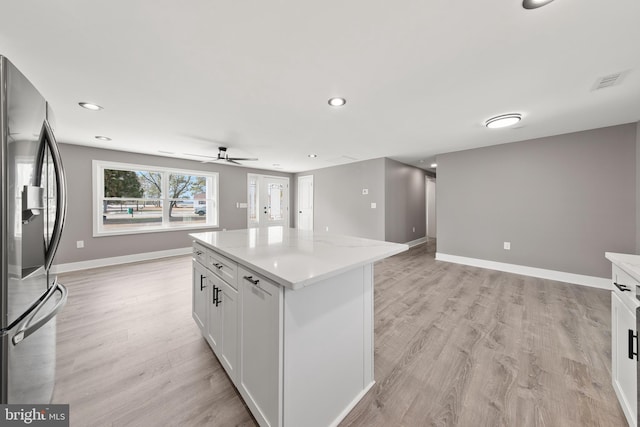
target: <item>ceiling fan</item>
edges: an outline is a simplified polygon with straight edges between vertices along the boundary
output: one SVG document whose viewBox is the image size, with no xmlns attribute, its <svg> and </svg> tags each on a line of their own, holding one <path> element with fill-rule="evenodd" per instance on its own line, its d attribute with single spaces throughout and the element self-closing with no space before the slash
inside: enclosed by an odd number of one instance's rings
<svg viewBox="0 0 640 427">
<path fill-rule="evenodd" d="M 260 159 L 254 158 L 250 158 L 230 157 L 227 151 L 227 147 L 219 147 L 219 151 L 216 157 L 200 155 L 185 153 L 185 154 L 194 156 L 201 157 L 211 158 L 213 160 L 209 160 L 202 162 L 205 163 L 212 162 L 222 160 L 239 165 L 242 165 L 237 161 L 256 161 Z"/>
<path fill-rule="evenodd" d="M 219 147 L 219 152 L 216 159 L 212 160 L 215 161 L 220 160 L 224 160 L 228 162 L 240 165 L 239 161 L 256 161 L 260 159 L 255 158 L 245 158 L 233 157 L 229 157 L 229 155 L 227 152 L 227 147 Z"/>
</svg>

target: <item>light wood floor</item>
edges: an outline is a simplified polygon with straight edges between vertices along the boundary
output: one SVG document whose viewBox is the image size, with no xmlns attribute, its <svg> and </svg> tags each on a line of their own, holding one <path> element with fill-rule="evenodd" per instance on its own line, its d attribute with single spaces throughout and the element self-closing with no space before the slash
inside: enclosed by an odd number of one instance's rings
<svg viewBox="0 0 640 427">
<path fill-rule="evenodd" d="M 626 426 L 610 382 L 610 294 L 606 291 L 435 261 L 432 242 L 375 264 L 375 386 L 344 420 L 341 426 Z M 257 425 L 198 330 L 191 317 L 190 256 L 64 274 L 59 278 L 69 289 L 69 302 L 58 320 L 58 367 L 54 403 L 70 403 L 72 426 L 251 426 Z"/>
</svg>

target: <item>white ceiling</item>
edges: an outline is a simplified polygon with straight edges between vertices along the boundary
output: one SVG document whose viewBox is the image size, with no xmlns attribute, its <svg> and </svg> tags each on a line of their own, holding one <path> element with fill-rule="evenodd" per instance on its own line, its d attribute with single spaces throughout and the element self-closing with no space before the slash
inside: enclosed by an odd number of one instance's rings
<svg viewBox="0 0 640 427">
<path fill-rule="evenodd" d="M 294 172 L 385 156 L 424 168 L 439 153 L 640 121 L 640 0 L 558 0 L 537 10 L 523 10 L 520 0 L 414 0 L 393 2 L 377 0 L 270 1 L 216 0 L 122 0 L 100 1 L 74 0 L 0 0 L 0 54 L 7 56 L 41 91 L 56 112 L 58 141 L 69 143 L 155 154 L 159 151 L 175 152 L 175 157 L 192 158 L 181 153 L 215 156 L 219 145 L 229 146 L 229 155 L 261 158 L 245 165 Z M 493 115 L 520 111 L 524 117 L 517 127 L 490 131 L 482 122 Z M 591 90 L 598 77 L 630 69 L 621 84 L 596 91 Z M 95 102 L 105 109 L 95 113 L 78 107 L 80 101 Z M 346 97 L 347 105 L 331 109 L 326 101 L 333 96 Z M 112 137 L 111 142 L 96 141 L 95 134 Z"/>
</svg>

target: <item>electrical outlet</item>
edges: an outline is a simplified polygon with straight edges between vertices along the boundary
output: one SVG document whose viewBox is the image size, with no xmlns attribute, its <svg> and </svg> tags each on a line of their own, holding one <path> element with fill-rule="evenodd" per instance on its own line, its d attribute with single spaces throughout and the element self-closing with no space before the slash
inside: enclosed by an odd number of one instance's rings
<svg viewBox="0 0 640 427">
<path fill-rule="evenodd" d="M 412 231 L 415 233 L 416 229 L 415 231 L 415 227 L 413 227 Z"/>
<path fill-rule="evenodd" d="M 329 226 L 326 226 L 325 229 L 326 232 L 330 231 L 329 230 Z"/>
<path fill-rule="evenodd" d="M 84 248 L 84 241 L 82 240 L 78 240 L 76 243 L 77 248 L 79 249 Z"/>
<path fill-rule="evenodd" d="M 372 202 L 371 205 L 371 209 L 376 209 L 377 205 L 375 202 Z"/>
<path fill-rule="evenodd" d="M 366 189 L 362 189 L 362 195 L 368 195 L 368 189 L 364 188 Z"/>
<path fill-rule="evenodd" d="M 504 242 L 504 245 L 503 243 L 504 250 L 510 250 L 510 242 Z"/>
</svg>

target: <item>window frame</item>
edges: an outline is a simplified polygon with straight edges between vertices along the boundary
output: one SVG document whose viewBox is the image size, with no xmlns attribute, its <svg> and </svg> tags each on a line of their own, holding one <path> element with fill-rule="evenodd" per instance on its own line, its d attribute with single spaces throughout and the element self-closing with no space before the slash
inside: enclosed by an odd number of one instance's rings
<svg viewBox="0 0 640 427">
<path fill-rule="evenodd" d="M 93 237 L 168 232 L 173 232 L 183 230 L 219 228 L 219 173 L 210 171 L 169 168 L 160 166 L 146 165 L 100 160 L 92 160 L 92 209 Z M 122 230 L 104 230 L 102 222 L 103 215 L 101 207 L 104 197 L 104 173 L 105 169 L 132 171 L 158 172 L 162 174 L 162 185 L 163 193 L 159 199 L 163 206 L 161 225 L 157 226 L 144 225 L 138 228 L 129 228 Z M 179 175 L 191 175 L 202 176 L 213 180 L 212 189 L 213 193 L 211 199 L 205 199 L 213 201 L 213 210 L 215 218 L 210 217 L 207 213 L 207 223 L 194 225 L 173 225 L 167 220 L 169 211 L 166 207 L 173 200 L 168 193 L 169 178 L 170 174 Z"/>
</svg>

